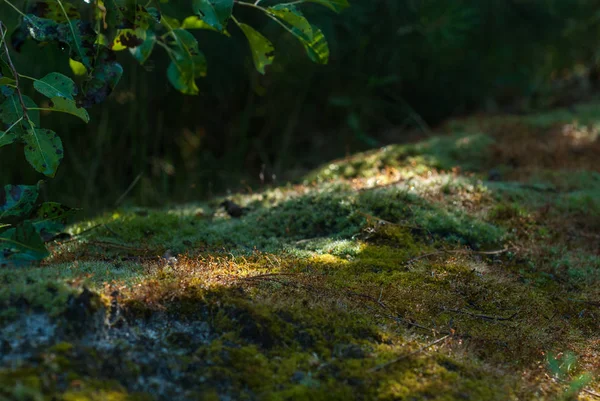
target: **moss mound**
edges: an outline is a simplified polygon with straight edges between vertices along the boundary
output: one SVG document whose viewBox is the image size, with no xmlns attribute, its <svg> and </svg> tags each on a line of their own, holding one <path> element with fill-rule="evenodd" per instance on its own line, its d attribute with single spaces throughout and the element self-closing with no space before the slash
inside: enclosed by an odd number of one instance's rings
<svg viewBox="0 0 600 401">
<path fill-rule="evenodd" d="M 297 183 L 253 193 L 239 193 L 230 199 L 249 210 L 240 218 L 232 218 L 219 206 L 223 199 L 159 209 L 124 208 L 71 226 L 72 238 L 52 243 L 52 256 L 38 267 L 0 270 L 0 400 L 544 400 L 590 398 L 598 388 L 600 341 L 598 300 L 600 275 L 600 169 L 593 154 L 598 148 L 595 106 L 581 105 L 574 115 L 560 111 L 550 115 L 478 117 L 446 123 L 438 135 L 416 143 L 395 145 L 328 163 Z"/>
</svg>

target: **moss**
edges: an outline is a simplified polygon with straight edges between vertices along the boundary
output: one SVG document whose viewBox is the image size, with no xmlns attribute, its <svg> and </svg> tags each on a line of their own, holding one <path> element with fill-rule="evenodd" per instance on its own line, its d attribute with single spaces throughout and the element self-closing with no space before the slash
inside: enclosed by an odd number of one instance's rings
<svg viewBox="0 0 600 401">
<path fill-rule="evenodd" d="M 552 116 L 481 118 L 446 125 L 454 133 L 432 137 L 416 143 L 393 145 L 329 163 L 307 176 L 305 182 L 230 197 L 251 210 L 241 219 L 230 218 L 219 206 L 221 200 L 149 210 L 121 209 L 72 226 L 71 233 L 82 235 L 66 242 L 52 244 L 53 257 L 40 267 L 0 271 L 0 334 L 8 339 L 0 343 L 0 399 L 136 400 L 141 399 L 355 400 L 430 399 L 551 399 L 562 390 L 548 382 L 543 361 L 547 352 L 571 349 L 582 355 L 582 371 L 598 372 L 595 363 L 598 311 L 593 304 L 598 295 L 597 219 L 598 175 L 594 143 L 577 148 L 580 139 L 592 140 L 593 126 L 557 126 L 568 118 L 561 112 Z M 582 124 L 593 124 L 594 112 L 587 106 L 580 109 Z M 52 328 L 51 335 L 34 334 L 32 321 Z M 487 254 L 472 250 L 496 250 L 509 245 L 512 251 Z M 428 346 L 443 335 L 449 335 L 443 342 Z"/>
</svg>

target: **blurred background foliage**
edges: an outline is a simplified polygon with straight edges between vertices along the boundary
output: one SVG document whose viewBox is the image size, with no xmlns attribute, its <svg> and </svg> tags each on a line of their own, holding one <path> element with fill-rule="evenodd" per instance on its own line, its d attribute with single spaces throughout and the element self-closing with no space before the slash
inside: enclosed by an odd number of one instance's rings
<svg viewBox="0 0 600 401">
<path fill-rule="evenodd" d="M 147 64 L 140 67 L 126 51 L 118 54 L 126 74 L 109 101 L 92 109 L 90 125 L 62 115 L 43 115 L 44 126 L 54 130 L 63 138 L 66 154 L 61 170 L 45 189 L 47 197 L 93 213 L 112 205 L 133 182 L 137 183 L 127 199 L 139 205 L 156 205 L 171 201 L 190 201 L 234 189 L 296 178 L 320 163 L 356 151 L 410 139 L 414 135 L 424 135 L 445 119 L 479 111 L 518 113 L 571 104 L 594 95 L 599 77 L 600 0 L 354 0 L 351 7 L 339 16 L 313 3 L 302 6 L 308 18 L 323 30 L 332 51 L 328 66 L 313 65 L 295 39 L 253 9 L 236 10 L 239 20 L 249 23 L 270 38 L 280 52 L 264 77 L 255 72 L 246 42 L 237 27 L 230 27 L 231 39 L 212 31 L 194 31 L 208 60 L 208 77 L 199 81 L 200 96 L 182 96 L 168 84 L 165 73 L 169 59 L 158 50 Z M 67 55 L 56 48 L 27 43 L 14 60 L 21 73 L 39 77 L 53 70 L 71 75 Z M 7 147 L 0 152 L 0 183 L 33 184 L 40 178 L 26 164 L 21 152 Z M 191 14 L 188 0 L 161 5 L 163 13 L 182 18 Z M 0 4 L 0 19 L 13 29 L 18 23 L 18 15 L 5 4 Z M 14 2 L 22 7 L 28 2 Z"/>
</svg>

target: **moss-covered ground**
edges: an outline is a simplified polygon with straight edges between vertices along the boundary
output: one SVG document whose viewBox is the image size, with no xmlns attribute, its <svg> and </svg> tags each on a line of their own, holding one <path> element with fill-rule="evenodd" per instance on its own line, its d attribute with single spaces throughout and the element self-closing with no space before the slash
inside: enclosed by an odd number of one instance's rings
<svg viewBox="0 0 600 401">
<path fill-rule="evenodd" d="M 230 218 L 219 205 L 223 197 L 208 202 L 155 209 L 125 208 L 70 226 L 71 238 L 51 243 L 52 256 L 38 267 L 0 270 L 0 400 L 54 400 L 77 401 L 106 400 L 587 400 L 600 398 L 600 104 L 583 104 L 570 111 L 561 110 L 530 116 L 479 116 L 447 122 L 432 136 L 413 143 L 394 145 L 330 162 L 293 184 L 233 195 L 229 198 L 250 210 L 241 218 Z"/>
</svg>

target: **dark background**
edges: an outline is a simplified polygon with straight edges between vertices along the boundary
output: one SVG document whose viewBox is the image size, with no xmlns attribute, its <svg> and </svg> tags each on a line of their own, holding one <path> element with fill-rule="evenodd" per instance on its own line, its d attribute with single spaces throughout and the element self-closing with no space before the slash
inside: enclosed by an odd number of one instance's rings
<svg viewBox="0 0 600 401">
<path fill-rule="evenodd" d="M 564 107 L 592 97 L 597 88 L 600 27 L 600 0 L 351 0 L 352 7 L 339 16 L 313 3 L 301 6 L 308 18 L 322 29 L 330 44 L 331 56 L 329 66 L 312 65 L 299 42 L 254 10 L 234 9 L 237 18 L 256 27 L 275 43 L 277 58 L 264 77 L 254 71 L 245 37 L 231 24 L 232 39 L 211 31 L 193 31 L 208 59 L 209 77 L 198 81 L 200 96 L 185 96 L 175 91 L 168 83 L 165 74 L 168 58 L 158 46 L 148 64 L 139 67 L 126 51 L 118 54 L 126 73 L 110 100 L 90 110 L 91 121 L 87 126 L 74 117 L 60 114 L 43 115 L 43 127 L 55 130 L 62 138 L 67 153 L 55 180 L 48 180 L 44 196 L 93 213 L 113 205 L 140 173 L 142 177 L 128 196 L 128 201 L 140 205 L 158 205 L 170 201 L 191 201 L 233 190 L 296 179 L 316 165 L 350 153 L 426 135 L 445 119 L 477 112 L 498 113 L 522 113 L 555 107 Z M 17 68 L 24 74 L 40 77 L 54 70 L 70 75 L 67 55 L 54 47 L 27 43 L 20 54 L 14 55 Z M 42 178 L 27 165 L 19 145 L 0 149 L 0 184 L 31 184 Z M 5 4 L 0 4 L 0 19 L 13 28 L 18 22 L 18 15 Z M 190 14 L 189 6 L 169 4 L 162 11 L 180 19 Z"/>
</svg>

